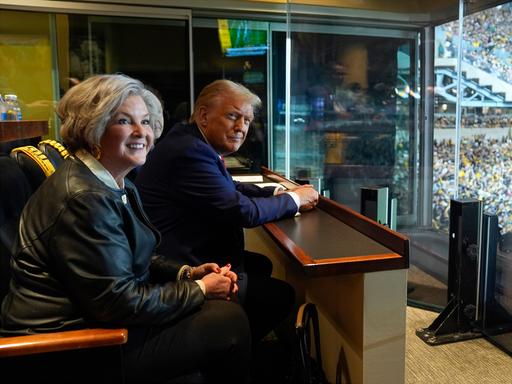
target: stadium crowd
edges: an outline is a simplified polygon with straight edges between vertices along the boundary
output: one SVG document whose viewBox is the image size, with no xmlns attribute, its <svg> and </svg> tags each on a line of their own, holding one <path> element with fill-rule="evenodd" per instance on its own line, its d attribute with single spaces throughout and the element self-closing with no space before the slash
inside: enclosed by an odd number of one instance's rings
<svg viewBox="0 0 512 384">
<path fill-rule="evenodd" d="M 462 128 L 508 128 L 512 127 L 512 110 L 510 113 L 490 114 L 463 114 L 461 118 L 461 124 Z M 435 128 L 455 128 L 455 114 L 435 114 Z"/>
<path fill-rule="evenodd" d="M 459 191 L 458 198 L 477 198 L 483 200 L 485 211 L 497 214 L 502 234 L 512 231 L 512 172 L 512 137 L 505 137 L 500 140 L 486 138 L 484 134 L 471 137 L 463 138 L 461 142 L 460 153 L 461 158 L 458 173 Z M 434 163 L 433 170 L 434 174 L 433 193 L 434 227 L 448 231 L 449 225 L 449 210 L 450 198 L 454 197 L 455 153 L 455 146 L 451 140 L 443 140 L 434 142 Z"/>
<path fill-rule="evenodd" d="M 512 41 L 510 37 L 512 33 L 512 4 L 511 2 L 469 15 L 464 18 L 463 31 L 463 60 L 487 72 L 495 74 L 508 83 L 512 83 Z M 457 53 L 458 29 L 458 21 L 452 21 L 439 27 L 437 33 L 438 45 L 438 56 L 443 57 L 456 57 Z"/>
</svg>

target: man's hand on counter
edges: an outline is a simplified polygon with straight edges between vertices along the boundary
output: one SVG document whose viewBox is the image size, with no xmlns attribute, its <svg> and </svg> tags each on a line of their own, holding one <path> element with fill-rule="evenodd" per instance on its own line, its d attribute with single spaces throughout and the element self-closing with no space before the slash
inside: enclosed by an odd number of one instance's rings
<svg viewBox="0 0 512 384">
<path fill-rule="evenodd" d="M 307 211 L 313 209 L 317 205 L 319 198 L 319 193 L 314 189 L 312 185 L 306 184 L 307 185 L 302 185 L 293 189 L 289 190 L 297 194 L 300 200 L 300 204 L 299 211 L 304 212 L 302 211 Z"/>
</svg>

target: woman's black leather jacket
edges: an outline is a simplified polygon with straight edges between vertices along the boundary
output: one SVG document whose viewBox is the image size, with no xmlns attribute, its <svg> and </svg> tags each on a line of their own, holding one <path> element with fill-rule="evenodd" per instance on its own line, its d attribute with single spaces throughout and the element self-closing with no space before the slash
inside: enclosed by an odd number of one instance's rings
<svg viewBox="0 0 512 384">
<path fill-rule="evenodd" d="M 97 178 L 79 159 L 70 157 L 45 181 L 28 202 L 22 214 L 20 228 L 19 251 L 11 263 L 13 276 L 9 292 L 2 305 L 2 334 L 22 334 L 94 326 L 157 325 L 175 320 L 200 307 L 204 301 L 204 296 L 198 284 L 192 281 L 174 281 L 179 267 L 171 262 L 153 254 L 158 234 L 150 224 L 142 209 L 135 187 L 127 179 L 125 189 L 111 189 Z M 159 275 L 161 281 L 155 281 L 149 277 Z"/>
</svg>

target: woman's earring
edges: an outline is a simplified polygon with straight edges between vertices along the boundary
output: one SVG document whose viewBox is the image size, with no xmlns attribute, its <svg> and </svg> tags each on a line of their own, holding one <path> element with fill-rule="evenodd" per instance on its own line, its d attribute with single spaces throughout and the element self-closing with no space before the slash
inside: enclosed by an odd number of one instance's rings
<svg viewBox="0 0 512 384">
<path fill-rule="evenodd" d="M 101 146 L 96 144 L 95 143 L 92 147 L 92 154 L 95 159 L 98 160 L 101 158 Z"/>
</svg>

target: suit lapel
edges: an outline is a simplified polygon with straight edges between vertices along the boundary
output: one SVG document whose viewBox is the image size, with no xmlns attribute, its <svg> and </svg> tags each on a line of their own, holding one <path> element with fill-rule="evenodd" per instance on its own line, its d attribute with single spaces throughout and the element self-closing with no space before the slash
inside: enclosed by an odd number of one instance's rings
<svg viewBox="0 0 512 384">
<path fill-rule="evenodd" d="M 203 142 L 208 145 L 209 148 L 216 158 L 216 162 L 219 169 L 222 174 L 225 178 L 233 183 L 234 183 L 232 178 L 226 167 L 224 162 L 220 156 L 212 147 L 206 140 L 205 138 L 198 127 L 194 122 L 192 125 L 191 123 L 192 129 L 192 134 Z"/>
</svg>

